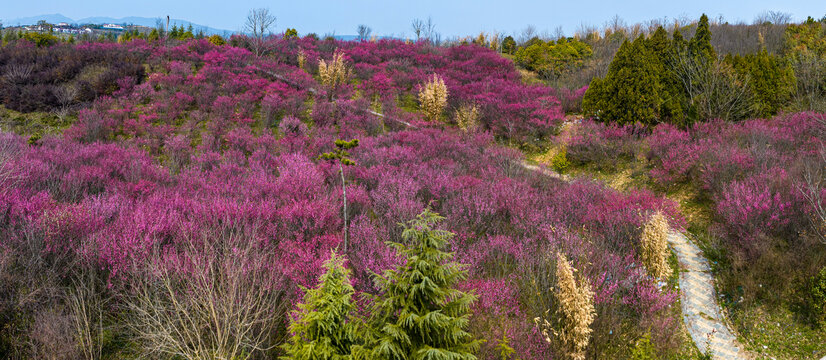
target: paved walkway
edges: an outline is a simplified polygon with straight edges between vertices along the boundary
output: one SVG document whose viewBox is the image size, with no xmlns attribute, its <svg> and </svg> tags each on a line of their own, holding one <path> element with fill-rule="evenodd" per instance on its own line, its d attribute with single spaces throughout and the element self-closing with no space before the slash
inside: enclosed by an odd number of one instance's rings
<svg viewBox="0 0 826 360">
<path fill-rule="evenodd" d="M 678 258 L 681 269 L 679 280 L 683 318 L 690 335 L 700 351 L 712 353 L 714 359 L 749 359 L 742 346 L 737 342 L 736 337 L 728 327 L 717 303 L 714 281 L 708 262 L 702 255 L 700 249 L 686 238 L 684 234 L 672 231 L 668 236 L 668 241 Z"/>
<path fill-rule="evenodd" d="M 739 359 L 749 359 L 742 345 L 738 343 L 736 337 L 726 324 L 717 302 L 713 276 L 707 260 L 703 256 L 700 249 L 690 241 L 682 233 L 671 231 L 668 236 L 668 242 L 676 254 L 681 268 L 679 279 L 683 319 L 690 335 L 699 350 L 703 352 L 707 351 L 716 359 L 734 360 Z M 537 171 L 547 176 L 570 182 L 569 176 L 559 174 L 548 168 L 522 162 L 522 167 L 531 171 Z"/>
</svg>

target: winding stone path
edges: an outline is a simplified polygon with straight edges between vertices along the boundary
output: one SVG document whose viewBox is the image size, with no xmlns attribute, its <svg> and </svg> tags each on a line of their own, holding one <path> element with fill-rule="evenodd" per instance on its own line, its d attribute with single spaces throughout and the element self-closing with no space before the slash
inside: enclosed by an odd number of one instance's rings
<svg viewBox="0 0 826 360">
<path fill-rule="evenodd" d="M 680 265 L 679 281 L 683 319 L 687 329 L 691 337 L 700 351 L 710 353 L 714 359 L 735 360 L 750 358 L 727 325 L 724 317 L 717 302 L 713 276 L 709 265 L 698 246 L 688 240 L 684 234 L 672 230 L 668 235 L 668 242 L 676 254 Z M 528 170 L 537 172 L 564 181 L 570 181 L 569 177 L 555 172 L 548 168 L 522 162 L 521 166 Z"/>
<path fill-rule="evenodd" d="M 700 249 L 679 232 L 671 231 L 668 236 L 668 242 L 676 254 L 681 268 L 679 279 L 683 319 L 690 335 L 700 352 L 709 352 L 714 359 L 735 360 L 742 359 L 746 360 L 750 359 L 732 331 L 727 326 L 723 315 L 716 300 L 716 292 L 714 286 L 714 279 L 708 262 L 703 256 Z M 546 167 L 538 166 L 523 161 L 519 164 L 527 170 L 537 172 L 567 182 L 571 179 L 566 175 L 558 173 Z M 418 127 L 403 120 L 394 118 L 371 110 L 361 109 L 376 116 L 402 124 L 406 127 L 416 128 Z M 257 69 L 271 76 L 295 86 L 300 87 L 281 75 L 265 70 Z M 316 94 L 316 89 L 310 87 L 309 91 Z"/>
<path fill-rule="evenodd" d="M 704 352 L 708 351 L 715 359 L 749 359 L 742 346 L 737 341 L 736 337 L 726 324 L 716 299 L 716 292 L 714 288 L 714 281 L 708 261 L 702 256 L 701 251 L 697 246 L 688 240 L 684 234 L 673 231 L 668 234 L 668 241 L 678 258 L 681 270 L 679 278 L 683 319 L 690 335 L 700 351 Z"/>
</svg>

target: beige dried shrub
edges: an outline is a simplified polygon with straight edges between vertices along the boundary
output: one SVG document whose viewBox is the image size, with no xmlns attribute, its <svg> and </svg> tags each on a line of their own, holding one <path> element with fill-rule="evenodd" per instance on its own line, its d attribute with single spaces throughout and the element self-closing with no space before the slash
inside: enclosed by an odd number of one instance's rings
<svg viewBox="0 0 826 360">
<path fill-rule="evenodd" d="M 305 65 L 306 59 L 306 54 L 304 50 L 299 48 L 297 56 L 298 67 L 303 70 Z"/>
<path fill-rule="evenodd" d="M 335 50 L 333 57 L 329 63 L 323 59 L 319 59 L 319 74 L 322 85 L 326 87 L 331 95 L 338 87 L 346 82 L 349 76 L 349 70 L 345 63 L 343 51 Z"/>
<path fill-rule="evenodd" d="M 421 108 L 426 120 L 431 121 L 438 120 L 441 115 L 442 114 L 447 103 L 448 91 L 443 79 L 435 73 L 420 90 L 418 96 Z"/>
<path fill-rule="evenodd" d="M 596 317 L 596 313 L 593 301 L 594 294 L 586 278 L 580 277 L 578 282 L 574 275 L 575 270 L 565 256 L 561 253 L 557 253 L 557 265 L 556 269 L 557 285 L 554 292 L 558 305 L 556 313 L 559 329 L 555 329 L 547 319 L 536 318 L 534 320 L 544 337 L 546 342 L 550 343 L 556 340 L 563 349 L 567 358 L 574 360 L 584 360 L 592 331 L 590 326 Z M 555 338 L 550 337 L 552 333 Z"/>
<path fill-rule="evenodd" d="M 671 273 L 671 269 L 667 261 L 668 257 L 667 238 L 669 226 L 667 220 L 663 214 L 659 211 L 652 216 L 644 226 L 641 238 L 641 257 L 644 264 L 652 277 L 659 278 L 667 278 Z"/>
<path fill-rule="evenodd" d="M 456 110 L 455 116 L 458 127 L 464 132 L 472 132 L 479 128 L 478 120 L 479 118 L 479 113 L 478 109 L 476 105 L 464 105 Z"/>
</svg>

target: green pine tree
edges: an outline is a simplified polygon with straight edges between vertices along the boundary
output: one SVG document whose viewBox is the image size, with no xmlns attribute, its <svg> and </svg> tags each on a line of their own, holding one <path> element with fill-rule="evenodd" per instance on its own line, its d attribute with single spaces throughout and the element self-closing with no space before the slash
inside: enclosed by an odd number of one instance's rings
<svg viewBox="0 0 826 360">
<path fill-rule="evenodd" d="M 688 50 L 692 56 L 703 58 L 710 62 L 717 58 L 716 52 L 711 43 L 711 32 L 709 28 L 709 21 L 707 16 L 704 13 L 701 17 L 694 35 L 688 44 Z"/>
<path fill-rule="evenodd" d="M 676 53 L 683 53 L 687 51 L 687 46 L 688 46 L 686 41 L 679 30 L 680 29 L 675 29 L 672 38 L 672 47 Z"/>
<path fill-rule="evenodd" d="M 792 67 L 781 58 L 763 49 L 756 53 L 743 56 L 738 55 L 734 56 L 727 55 L 725 60 L 741 77 L 749 79 L 748 83 L 749 91 L 753 94 L 751 106 L 753 116 L 767 117 L 778 113 L 791 99 L 796 87 L 796 80 Z"/>
<path fill-rule="evenodd" d="M 672 64 L 674 62 L 676 51 L 674 42 L 669 39 L 667 31 L 661 25 L 652 35 L 647 43 L 649 49 L 657 72 L 659 84 L 662 90 L 661 94 L 662 104 L 658 116 L 659 121 L 666 122 L 678 125 L 684 125 L 684 104 L 687 100 L 687 96 L 684 93 L 684 88 L 677 74 L 674 70 Z"/>
<path fill-rule="evenodd" d="M 615 122 L 621 125 L 639 123 L 646 125 L 652 125 L 656 124 L 662 101 L 661 94 L 661 87 L 658 76 L 661 71 L 658 67 L 654 57 L 646 46 L 644 37 L 640 36 L 633 42 L 624 41 L 617 52 L 609 67 L 607 75 L 595 89 L 589 88 L 583 101 L 583 107 L 587 113 L 599 112 L 599 120 L 606 122 Z M 588 95 L 592 90 L 594 94 Z"/>
<path fill-rule="evenodd" d="M 508 36 L 503 40 L 502 45 L 502 51 L 503 53 L 513 55 L 515 52 L 517 47 L 514 39 L 512 36 Z"/>
<path fill-rule="evenodd" d="M 281 346 L 287 354 L 280 359 L 287 360 L 352 360 L 351 347 L 358 342 L 357 320 L 353 317 L 355 306 L 351 301 L 354 291 L 350 278 L 350 272 L 345 266 L 345 259 L 332 252 L 330 258 L 323 264 L 326 270 L 319 278 L 318 287 L 311 289 L 306 289 L 303 302 L 298 305 L 298 310 L 294 311 L 289 331 L 292 335 L 288 342 Z"/>
<path fill-rule="evenodd" d="M 467 272 L 462 265 L 450 261 L 453 254 L 443 251 L 453 234 L 434 227 L 444 218 L 429 210 L 425 210 L 406 225 L 402 235 L 404 243 L 388 242 L 390 246 L 406 259 L 402 265 L 375 278 L 382 294 L 375 301 L 367 345 L 356 352 L 359 358 L 375 360 L 398 360 L 419 359 L 442 360 L 476 360 L 474 353 L 480 344 L 466 330 L 471 307 L 476 295 L 455 289 L 458 282 L 466 278 Z"/>
</svg>

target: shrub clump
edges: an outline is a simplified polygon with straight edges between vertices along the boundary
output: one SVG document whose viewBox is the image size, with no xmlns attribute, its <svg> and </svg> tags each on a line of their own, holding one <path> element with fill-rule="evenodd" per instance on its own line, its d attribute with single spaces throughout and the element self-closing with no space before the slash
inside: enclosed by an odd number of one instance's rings
<svg viewBox="0 0 826 360">
<path fill-rule="evenodd" d="M 813 276 L 810 281 L 810 292 L 809 290 L 811 305 L 810 303 L 811 313 L 816 321 L 823 326 L 826 326 L 826 267 L 823 267 L 817 275 Z"/>
<path fill-rule="evenodd" d="M 549 321 L 538 318 L 534 319 L 546 342 L 551 343 L 554 339 L 550 337 L 551 332 L 560 343 L 565 352 L 567 358 L 574 360 L 584 360 L 586 349 L 593 331 L 590 326 L 595 319 L 596 315 L 594 304 L 594 294 L 591 289 L 589 282 L 583 276 L 578 282 L 574 275 L 574 269 L 563 253 L 557 253 L 557 262 L 556 269 L 557 285 L 555 291 L 558 307 L 557 313 L 559 329 L 554 329 Z"/>
<path fill-rule="evenodd" d="M 435 74 L 423 85 L 418 94 L 418 97 L 423 114 L 428 121 L 434 121 L 439 119 L 447 103 L 448 91 L 444 81 L 439 75 Z"/>
<path fill-rule="evenodd" d="M 477 105 L 465 105 L 457 109 L 455 115 L 456 121 L 459 128 L 464 132 L 472 132 L 479 128 L 479 111 Z"/>
<path fill-rule="evenodd" d="M 666 218 L 660 211 L 651 216 L 644 226 L 641 238 L 641 249 L 640 254 L 643 262 L 651 275 L 656 278 L 664 278 L 670 275 L 671 271 L 667 260 L 668 256 L 667 240 L 668 230 L 668 223 Z"/>
</svg>

